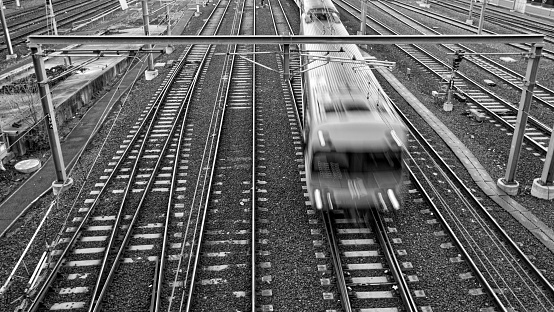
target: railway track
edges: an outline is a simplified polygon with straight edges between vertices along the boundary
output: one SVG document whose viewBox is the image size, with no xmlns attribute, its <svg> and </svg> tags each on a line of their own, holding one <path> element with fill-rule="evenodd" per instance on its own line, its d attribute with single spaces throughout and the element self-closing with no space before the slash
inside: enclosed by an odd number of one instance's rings
<svg viewBox="0 0 554 312">
<path fill-rule="evenodd" d="M 534 311 L 550 311 L 554 306 L 554 289 L 552 285 L 522 251 L 517 244 L 505 231 L 489 212 L 492 208 L 483 203 L 482 199 L 476 197 L 471 190 L 453 170 L 458 164 L 444 159 L 457 159 L 453 153 L 444 148 L 431 146 L 432 140 L 422 135 L 397 107 L 398 112 L 410 130 L 409 149 L 411 156 L 407 164 L 412 176 L 412 183 L 421 184 L 420 189 L 431 207 L 429 212 L 437 217 L 432 223 L 442 223 L 462 254 L 450 260 L 454 262 L 468 261 L 484 287 L 480 290 L 476 289 L 472 293 L 486 292 L 493 298 L 502 311 L 525 310 L 530 307 Z"/>
<path fill-rule="evenodd" d="M 100 310 L 103 302 L 110 303 L 102 310 L 119 309 L 136 308 L 140 309 L 151 304 L 158 309 L 167 260 L 178 260 L 178 256 L 167 251 L 180 248 L 179 242 L 168 244 L 169 235 L 178 237 L 182 226 L 180 219 L 186 216 L 183 202 L 188 167 L 190 126 L 187 121 L 193 90 L 200 89 L 201 82 L 200 73 L 205 71 L 210 60 L 209 53 L 211 45 L 191 46 L 180 58 L 160 89 L 130 133 L 104 171 L 108 176 L 101 176 L 95 184 L 95 188 L 86 198 L 78 216 L 73 219 L 74 225 L 66 230 L 67 234 L 60 238 L 51 254 L 54 259 L 43 274 L 45 282 L 32 299 L 29 310 L 71 308 L 86 308 L 90 311 Z M 216 33 L 229 3 L 220 2 L 212 17 L 205 25 L 201 33 L 208 34 Z M 150 289 L 149 285 L 156 285 L 155 290 Z M 166 207 L 165 214 L 159 207 Z"/>
<path fill-rule="evenodd" d="M 102 13 L 113 11 L 119 7 L 119 2 L 107 1 L 91 1 L 74 5 L 70 3 L 67 7 L 63 7 L 64 15 L 57 15 L 56 22 L 58 30 L 65 29 L 71 29 L 74 23 Z M 12 46 L 25 44 L 27 36 L 33 34 L 37 35 L 50 33 L 53 31 L 47 23 L 43 15 L 42 17 L 17 17 L 13 23 L 9 23 L 10 37 Z M 7 50 L 5 39 L 2 31 L 2 37 L 0 44 L 0 52 Z"/>
<path fill-rule="evenodd" d="M 485 113 L 496 122 L 505 127 L 514 131 L 517 118 L 518 107 L 497 95 L 459 71 L 454 79 L 455 90 L 464 96 L 470 104 L 468 108 L 475 108 Z M 451 66 L 417 45 L 409 45 L 403 44 L 396 46 L 429 72 L 439 81 L 446 82 L 445 77 L 451 74 Z M 543 155 L 547 153 L 548 143 L 552 129 L 535 117 L 530 116 L 525 130 L 525 139 L 531 146 Z M 397 34 L 395 31 L 368 16 L 367 19 L 369 27 L 378 34 Z M 543 87 L 536 98 L 544 103 L 546 111 L 552 108 L 552 99 L 549 94 L 553 91 Z M 360 11 L 352 3 L 342 2 L 336 4 L 357 19 Z M 476 65 L 480 64 L 480 60 L 487 62 L 486 58 L 478 56 L 471 56 L 470 58 Z M 466 46 L 458 45 L 445 45 L 448 50 L 453 51 Z M 384 3 L 373 3 L 384 10 L 388 10 L 389 6 Z M 509 74 L 506 69 L 499 65 L 495 67 L 498 71 L 504 71 Z M 511 78 L 518 80 L 517 75 Z M 417 29 L 423 28 L 419 24 Z M 490 66 L 486 66 L 493 72 Z M 547 115 L 553 112 L 546 112 Z"/>
<path fill-rule="evenodd" d="M 478 53 L 465 45 L 461 44 L 441 44 L 440 46 L 452 53 L 461 50 L 470 54 L 465 57 L 468 61 L 491 74 L 499 81 L 501 81 L 513 88 L 517 92 L 521 93 L 523 90 L 522 88 L 524 84 L 525 76 L 521 75 L 520 74 L 484 55 L 471 55 L 472 53 Z M 550 111 L 554 110 L 554 91 L 537 82 L 533 91 L 533 99 L 539 104 L 543 106 Z M 441 33 L 432 28 L 425 25 L 414 20 L 387 4 L 383 3 L 384 6 L 393 11 L 404 19 L 410 21 L 410 23 L 416 24 L 418 31 L 422 34 L 437 35 L 441 35 Z"/>
<path fill-rule="evenodd" d="M 409 150 L 415 154 L 408 162 L 407 167 L 411 169 L 411 183 L 417 187 L 422 180 L 422 186 L 417 190 L 408 192 L 404 209 L 409 209 L 411 195 L 416 194 L 423 197 L 429 209 L 421 209 L 422 213 L 430 213 L 430 219 L 427 224 L 433 227 L 438 235 L 446 235 L 441 231 L 436 231 L 437 223 L 453 241 L 449 243 L 441 244 L 441 249 L 451 250 L 458 255 L 448 258 L 451 263 L 468 267 L 469 272 L 460 275 L 462 285 L 469 279 L 476 279 L 478 286 L 468 290 L 467 297 L 487 293 L 493 301 L 483 300 L 483 308 L 497 306 L 503 311 L 530 306 L 546 310 L 552 308 L 552 287 L 539 270 L 533 265 L 516 244 L 487 212 L 487 208 L 478 200 L 450 168 L 453 164 L 443 163 L 442 158 L 456 159 L 455 155 L 440 155 L 427 144 L 426 138 L 421 137 L 413 127 Z M 341 301 L 344 302 L 357 291 L 342 286 L 336 286 L 347 290 Z M 361 232 L 368 232 L 366 226 L 364 230 L 357 229 L 348 234 L 356 239 L 361 237 Z M 335 266 L 338 284 L 344 274 Z M 351 276 L 372 276 L 369 274 L 363 274 L 349 272 Z M 350 222 L 339 217 L 341 224 Z M 356 262 L 364 258 L 357 254 Z M 361 304 L 355 308 L 364 308 Z M 517 285 L 525 285 L 524 289 Z M 420 200 L 413 201 L 421 204 Z"/>
<path fill-rule="evenodd" d="M 323 272 L 325 277 L 321 279 L 322 286 L 327 290 L 323 292 L 324 299 L 337 300 L 341 303 L 341 308 L 346 311 L 371 311 L 371 309 L 384 309 L 388 311 L 418 311 L 418 307 L 426 311 L 430 311 L 432 305 L 416 305 L 417 297 L 425 297 L 425 292 L 417 289 L 418 276 L 411 273 L 414 268 L 411 263 L 399 261 L 397 257 L 405 255 L 406 251 L 393 246 L 403 242 L 397 238 L 393 239 L 388 236 L 396 230 L 385 224 L 393 220 L 376 214 L 368 213 L 352 215 L 343 211 L 338 211 L 325 214 L 319 218 L 316 211 L 312 210 L 310 222 L 314 227 L 324 224 L 332 262 L 332 266 L 319 265 L 317 269 Z M 297 96 L 299 90 L 289 82 L 288 89 L 293 89 L 291 99 L 294 104 L 295 108 L 291 109 L 301 125 L 298 106 L 301 106 L 301 97 Z M 406 195 L 405 201 L 422 202 L 422 192 L 412 191 Z M 321 258 L 327 258 L 327 253 L 320 253 L 315 256 Z M 312 234 L 319 234 L 321 229 L 313 228 Z M 404 209 L 411 209 L 407 203 Z M 319 244 L 325 242 L 313 241 Z M 338 297 L 334 292 L 338 290 Z M 495 294 L 491 288 L 490 293 Z"/>
<path fill-rule="evenodd" d="M 497 8 L 491 5 L 486 8 L 485 15 L 485 21 L 495 24 L 512 31 L 520 33 L 541 33 L 546 35 L 545 42 L 554 43 L 553 37 L 554 35 L 553 24 L 538 19 L 530 20 L 527 16 L 523 16 L 516 14 L 506 12 L 506 9 Z M 458 13 L 467 15 L 469 11 L 468 3 L 461 1 L 453 1 L 447 6 L 440 2 L 436 1 L 430 1 L 433 5 L 437 5 L 441 7 L 446 8 Z M 480 17 L 480 7 L 474 7 L 474 11 L 472 13 L 472 18 L 477 21 Z"/>
<path fill-rule="evenodd" d="M 201 168 L 213 168 L 199 175 L 195 188 L 195 197 L 198 197 L 198 213 L 196 219 L 188 222 L 186 239 L 189 251 L 182 250 L 179 265 L 174 269 L 176 273 L 172 283 L 172 293 L 168 311 L 223 310 L 256 311 L 256 269 L 257 265 L 256 214 L 258 207 L 257 194 L 264 185 L 257 180 L 256 123 L 255 71 L 251 61 L 255 61 L 254 46 L 236 45 L 226 48 L 221 55 L 225 57 L 224 64 L 221 74 L 224 78 L 219 86 L 214 112 L 216 112 L 210 137 L 206 145 Z M 232 28 L 232 34 L 254 34 L 255 24 L 255 14 L 254 1 L 248 0 L 236 4 Z"/>
<path fill-rule="evenodd" d="M 468 25 L 457 20 L 452 18 L 446 17 L 442 15 L 430 12 L 426 10 L 422 10 L 421 8 L 399 2 L 394 2 L 395 5 L 409 10 L 415 13 L 417 13 L 429 18 L 454 26 L 457 28 L 467 31 L 471 33 L 475 33 L 478 31 L 478 27 Z M 507 45 L 512 47 L 523 52 L 528 52 L 530 48 L 530 44 L 516 43 L 511 43 Z M 543 49 L 543 58 L 550 60 L 554 60 L 554 51 Z M 482 29 L 482 33 L 491 34 L 497 34 L 491 31 L 483 30 Z"/>
<path fill-rule="evenodd" d="M 405 276 L 393 246 L 392 240 L 389 236 L 382 216 L 372 211 L 359 215 L 357 213 L 352 216 L 343 212 L 324 213 L 323 218 L 334 264 L 330 270 L 335 272 L 335 281 L 341 293 L 341 300 L 344 311 L 361 311 L 381 308 L 390 311 L 418 311 L 417 307 Z M 330 278 L 321 283 L 331 283 Z"/>
<path fill-rule="evenodd" d="M 294 102 L 299 103 L 293 107 L 296 109 L 296 113 L 299 118 L 297 121 L 301 126 L 303 120 L 302 99 L 302 85 L 300 62 L 300 53 L 298 45 L 295 45 L 290 47 L 289 61 L 290 79 L 286 81 L 283 89 L 285 93 L 290 95 L 294 98 Z M 294 31 L 286 15 L 281 1 L 270 1 L 270 6 L 269 6 L 276 35 L 287 35 L 294 34 Z M 281 52 L 284 53 L 283 47 L 279 46 Z M 283 71 L 283 68 L 278 68 L 282 71 Z M 280 59 L 284 62 L 283 58 Z"/>
<path fill-rule="evenodd" d="M 27 24 L 35 24 L 41 22 L 45 19 L 45 15 L 44 4 L 42 5 L 25 8 L 18 9 L 8 14 L 5 14 L 6 22 L 8 25 L 10 32 L 14 31 L 22 25 Z M 76 0 L 64 0 L 60 1 L 54 2 L 55 6 L 54 7 L 55 12 L 63 11 L 74 8 L 73 4 Z M 6 1 L 3 1 L 3 2 L 6 7 Z M 13 7 L 15 7 L 15 3 L 13 3 Z"/>
<path fill-rule="evenodd" d="M 372 311 L 372 309 L 383 309 L 387 311 L 418 311 L 413 297 L 392 246 L 391 240 L 387 234 L 382 217 L 374 213 L 371 217 L 369 212 L 361 216 L 345 216 L 340 210 L 337 215 L 335 212 L 324 213 L 322 217 L 333 267 L 329 268 L 325 265 L 318 265 L 318 271 L 323 271 L 328 276 L 334 272 L 335 279 L 327 278 L 320 279 L 323 287 L 335 286 L 339 293 L 341 305 L 344 311 Z M 302 133 L 302 85 L 299 50 L 296 46 L 296 52 L 291 55 L 290 63 L 292 75 L 290 80 L 284 82 L 283 89 L 292 96 L 288 99 L 293 104 L 288 106 L 291 113 L 290 117 L 294 116 L 298 126 L 296 134 Z M 278 9 L 272 11 L 272 16 L 277 16 L 274 23 L 277 34 L 293 33 L 288 21 L 284 22 Z M 323 292 L 324 299 L 335 299 L 335 294 Z M 313 229 L 312 234 L 318 234 L 320 229 Z M 317 224 L 319 219 L 313 219 L 312 224 Z M 323 253 L 317 257 L 326 257 Z M 387 263 L 387 270 L 382 263 Z M 371 263 L 365 262 L 371 258 Z M 304 170 L 303 165 L 298 166 Z"/>
</svg>

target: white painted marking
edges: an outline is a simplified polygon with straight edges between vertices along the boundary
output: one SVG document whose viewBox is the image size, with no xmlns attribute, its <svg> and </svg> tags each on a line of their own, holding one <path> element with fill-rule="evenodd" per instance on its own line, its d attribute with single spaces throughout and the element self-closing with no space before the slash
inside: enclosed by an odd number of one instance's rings
<svg viewBox="0 0 554 312">
<path fill-rule="evenodd" d="M 60 295 L 69 294 L 85 293 L 89 291 L 89 288 L 80 286 L 81 287 L 65 288 L 61 288 L 59 292 Z"/>
<path fill-rule="evenodd" d="M 377 299 L 394 298 L 394 296 L 391 291 L 372 291 L 368 292 L 355 292 L 355 295 L 357 299 Z"/>
<path fill-rule="evenodd" d="M 84 308 L 86 303 L 84 302 L 64 302 L 62 303 L 57 303 L 53 304 L 50 308 L 51 311 L 60 310 L 79 309 L 80 309 Z"/>
<path fill-rule="evenodd" d="M 74 250 L 74 252 L 72 253 L 79 254 L 86 254 L 99 253 L 104 251 L 106 249 L 103 247 L 98 247 L 96 248 L 83 248 Z"/>
<path fill-rule="evenodd" d="M 67 278 L 69 280 L 81 279 L 85 279 L 91 274 L 89 273 L 71 273 L 73 274 L 69 274 Z"/>
<path fill-rule="evenodd" d="M 374 240 L 372 239 L 354 239 L 350 240 L 340 240 L 340 243 L 344 245 L 372 245 L 374 244 Z"/>
<path fill-rule="evenodd" d="M 131 263 L 145 261 L 145 260 L 152 261 L 156 261 L 157 257 L 158 256 L 150 256 L 146 259 L 142 257 L 132 258 L 125 258 L 123 259 L 123 263 Z"/>
<path fill-rule="evenodd" d="M 381 263 L 364 263 L 360 264 L 347 264 L 347 269 L 350 270 L 367 270 L 382 269 L 383 267 Z"/>
<path fill-rule="evenodd" d="M 132 246 L 129 246 L 128 250 L 132 251 L 141 250 L 150 250 L 154 248 L 154 245 L 136 245 Z"/>
</svg>

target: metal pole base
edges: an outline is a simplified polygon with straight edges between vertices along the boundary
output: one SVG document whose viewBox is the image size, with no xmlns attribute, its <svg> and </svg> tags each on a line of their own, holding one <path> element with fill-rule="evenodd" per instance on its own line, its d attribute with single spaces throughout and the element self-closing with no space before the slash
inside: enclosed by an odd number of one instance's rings
<svg viewBox="0 0 554 312">
<path fill-rule="evenodd" d="M 473 25 L 473 19 L 468 19 L 464 22 L 468 25 Z"/>
<path fill-rule="evenodd" d="M 443 104 L 443 110 L 449 112 L 453 110 L 453 106 L 452 102 L 448 101 Z"/>
<path fill-rule="evenodd" d="M 432 4 L 425 2 L 427 1 L 422 1 L 420 2 L 416 1 L 420 7 L 430 8 L 430 5 Z"/>
<path fill-rule="evenodd" d="M 73 179 L 70 177 L 68 177 L 67 180 L 62 183 L 63 182 L 54 181 L 52 184 L 53 194 L 56 195 L 57 195 L 63 191 L 71 187 L 73 183 Z"/>
<path fill-rule="evenodd" d="M 6 60 L 17 59 L 18 57 L 18 55 L 16 54 L 9 54 L 7 55 L 6 56 Z"/>
<path fill-rule="evenodd" d="M 152 80 L 158 76 L 158 70 L 154 70 L 150 71 L 151 70 L 146 70 L 145 73 L 145 78 L 147 81 Z"/>
<path fill-rule="evenodd" d="M 519 187 L 519 183 L 518 182 L 514 180 L 513 182 L 509 183 L 508 184 L 504 178 L 499 178 L 497 181 L 497 186 L 506 193 L 511 196 L 513 196 L 517 195 Z"/>
<path fill-rule="evenodd" d="M 533 183 L 531 191 L 531 195 L 533 196 L 541 199 L 552 200 L 554 199 L 554 184 L 544 184 L 541 180 L 540 178 L 533 179 Z"/>
</svg>

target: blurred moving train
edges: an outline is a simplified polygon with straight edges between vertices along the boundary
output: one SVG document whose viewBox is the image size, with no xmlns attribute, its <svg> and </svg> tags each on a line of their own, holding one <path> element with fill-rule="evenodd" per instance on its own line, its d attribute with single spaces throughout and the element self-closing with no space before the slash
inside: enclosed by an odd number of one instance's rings
<svg viewBox="0 0 554 312">
<path fill-rule="evenodd" d="M 355 44 L 304 44 L 301 48 L 301 66 L 303 78 L 303 104 L 306 181 L 311 202 L 318 210 L 349 209 L 365 210 L 375 208 L 387 212 L 390 206 L 397 211 L 401 205 L 399 191 L 402 178 L 403 163 L 402 158 L 406 141 L 405 126 L 394 111 L 387 96 Z M 338 12 L 331 0 L 296 0 L 301 12 L 301 35 L 336 35 L 347 36 L 348 32 L 340 20 Z"/>
</svg>

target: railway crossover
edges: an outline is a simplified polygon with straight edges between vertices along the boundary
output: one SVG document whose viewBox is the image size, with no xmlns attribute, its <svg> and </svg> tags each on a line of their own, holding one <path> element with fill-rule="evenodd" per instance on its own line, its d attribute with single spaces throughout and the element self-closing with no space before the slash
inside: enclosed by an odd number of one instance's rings
<svg viewBox="0 0 554 312">
<path fill-rule="evenodd" d="M 161 305 L 161 295 L 167 288 L 163 277 L 167 274 L 166 259 L 171 263 L 179 259 L 178 254 L 171 254 L 185 244 L 177 242 L 168 243 L 170 237 L 180 237 L 186 212 L 183 201 L 189 170 L 188 165 L 191 146 L 189 112 L 195 89 L 201 89 L 200 73 L 205 72 L 210 61 L 210 45 L 196 45 L 188 48 L 178 61 L 153 100 L 117 152 L 104 171 L 108 176 L 100 176 L 73 221 L 76 226 L 67 228 L 66 233 L 74 234 L 70 237 L 61 237 L 52 255 L 57 259 L 51 270 L 45 270 L 46 281 L 32 302 L 30 311 L 45 307 L 52 309 L 88 307 L 90 311 L 99 310 L 103 302 L 108 302 L 111 308 L 121 307 L 121 302 L 141 294 L 158 310 Z M 202 30 L 203 34 L 213 34 L 217 32 L 222 19 L 230 4 L 222 1 Z M 166 213 L 160 213 L 159 206 L 166 206 Z M 111 291 L 117 291 L 118 297 L 111 296 Z M 157 285 L 151 291 L 147 285 Z"/>
<path fill-rule="evenodd" d="M 222 80 L 218 87 L 209 135 L 204 149 L 201 170 L 195 185 L 195 196 L 197 205 L 196 221 L 188 222 L 185 240 L 190 243 L 182 249 L 179 264 L 175 269 L 168 311 L 221 310 L 232 308 L 238 310 L 255 310 L 257 293 L 256 288 L 257 246 L 256 233 L 258 202 L 257 196 L 261 182 L 257 180 L 258 174 L 256 143 L 256 125 L 255 68 L 250 61 L 255 61 L 252 46 L 235 45 L 216 49 L 216 55 L 224 55 L 223 67 L 221 71 Z M 248 0 L 237 4 L 231 27 L 233 34 L 253 34 L 255 27 L 255 10 L 254 1 Z M 248 54 L 245 58 L 238 57 L 237 54 Z"/>
</svg>

